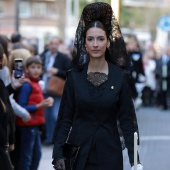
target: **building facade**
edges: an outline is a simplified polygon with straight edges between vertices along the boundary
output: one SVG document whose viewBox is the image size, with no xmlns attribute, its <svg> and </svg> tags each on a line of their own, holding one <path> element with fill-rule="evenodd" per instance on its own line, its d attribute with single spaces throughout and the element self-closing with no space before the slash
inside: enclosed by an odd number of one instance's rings
<svg viewBox="0 0 170 170">
<path fill-rule="evenodd" d="M 18 30 L 24 38 L 37 39 L 39 48 L 40 48 L 44 45 L 44 41 L 50 36 L 58 36 L 64 39 L 65 37 L 66 14 L 66 0 L 0 0 L 0 34 L 4 34 L 10 37 L 12 33 Z"/>
</svg>

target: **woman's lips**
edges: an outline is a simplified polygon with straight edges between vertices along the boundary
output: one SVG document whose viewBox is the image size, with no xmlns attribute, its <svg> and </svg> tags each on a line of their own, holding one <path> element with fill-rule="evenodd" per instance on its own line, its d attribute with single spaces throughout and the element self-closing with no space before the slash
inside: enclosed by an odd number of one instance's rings
<svg viewBox="0 0 170 170">
<path fill-rule="evenodd" d="M 98 50 L 92 50 L 93 53 L 98 53 L 100 51 Z"/>
</svg>

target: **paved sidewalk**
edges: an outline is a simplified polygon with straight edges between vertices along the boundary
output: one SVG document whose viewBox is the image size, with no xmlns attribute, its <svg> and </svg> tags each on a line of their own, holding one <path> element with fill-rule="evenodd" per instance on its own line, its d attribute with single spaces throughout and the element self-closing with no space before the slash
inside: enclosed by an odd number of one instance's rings
<svg viewBox="0 0 170 170">
<path fill-rule="evenodd" d="M 54 170 L 52 164 L 51 165 L 52 159 L 52 150 L 53 146 L 44 146 L 43 144 L 42 153 L 42 158 L 40 162 L 40 165 L 38 170 Z"/>
<path fill-rule="evenodd" d="M 141 143 L 139 147 L 140 158 L 145 170 L 169 170 L 170 168 L 170 159 L 169 161 L 170 153 L 170 110 L 166 111 L 161 111 L 160 109 L 156 108 L 140 108 L 137 114 L 138 121 L 140 134 L 140 139 Z M 40 163 L 39 170 L 53 170 L 53 168 L 51 164 L 52 158 L 51 159 L 52 150 L 52 146 L 43 146 L 43 154 L 42 159 Z M 126 149 L 123 153 L 124 157 L 124 170 L 131 170 L 127 154 L 127 150 Z"/>
<path fill-rule="evenodd" d="M 138 122 L 139 126 L 140 138 L 140 144 L 139 148 L 140 158 L 145 170 L 169 170 L 170 168 L 170 159 L 169 161 L 170 153 L 170 110 L 164 111 L 161 110 L 157 108 L 141 108 L 137 113 Z M 129 170 L 128 165 L 128 160 L 127 155 L 126 155 L 124 163 L 125 166 L 124 170 Z"/>
</svg>

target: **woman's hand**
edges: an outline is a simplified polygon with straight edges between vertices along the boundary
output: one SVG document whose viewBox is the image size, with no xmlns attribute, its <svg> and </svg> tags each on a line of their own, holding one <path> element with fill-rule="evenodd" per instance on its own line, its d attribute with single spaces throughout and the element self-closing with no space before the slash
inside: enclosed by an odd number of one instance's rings
<svg viewBox="0 0 170 170">
<path fill-rule="evenodd" d="M 15 146 L 16 145 L 12 144 L 10 145 L 9 146 L 9 151 L 13 151 L 15 147 Z"/>
<path fill-rule="evenodd" d="M 137 164 L 137 170 L 143 170 L 143 166 L 141 164 Z M 134 166 L 132 166 L 131 170 L 134 170 Z"/>
<path fill-rule="evenodd" d="M 25 75 L 22 75 L 22 77 L 18 79 L 17 80 L 14 76 L 14 70 L 13 72 L 11 81 L 11 85 L 14 90 L 20 87 L 21 87 L 24 82 L 28 82 L 31 81 L 23 76 Z"/>
<path fill-rule="evenodd" d="M 21 119 L 25 122 L 28 122 L 31 118 L 30 114 L 28 117 L 23 118 Z"/>
<path fill-rule="evenodd" d="M 54 166 L 53 166 L 55 170 L 65 170 L 65 163 L 63 158 L 59 159 L 54 159 L 52 163 Z"/>
</svg>

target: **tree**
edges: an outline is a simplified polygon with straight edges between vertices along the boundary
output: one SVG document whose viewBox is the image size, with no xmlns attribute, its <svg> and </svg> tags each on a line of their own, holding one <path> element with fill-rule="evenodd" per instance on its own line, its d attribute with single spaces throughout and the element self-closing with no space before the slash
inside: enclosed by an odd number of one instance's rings
<svg viewBox="0 0 170 170">
<path fill-rule="evenodd" d="M 157 22 L 161 16 L 166 14 L 170 14 L 170 9 L 169 11 L 170 6 L 167 2 L 167 4 L 160 4 L 156 6 L 157 5 L 150 7 L 152 6 L 147 5 L 147 1 L 146 4 L 146 6 L 138 7 L 128 7 L 123 5 L 123 0 L 121 0 L 120 9 L 120 26 L 123 27 L 130 28 L 134 29 L 134 28 L 146 30 L 151 32 L 153 39 L 155 38 Z"/>
</svg>

